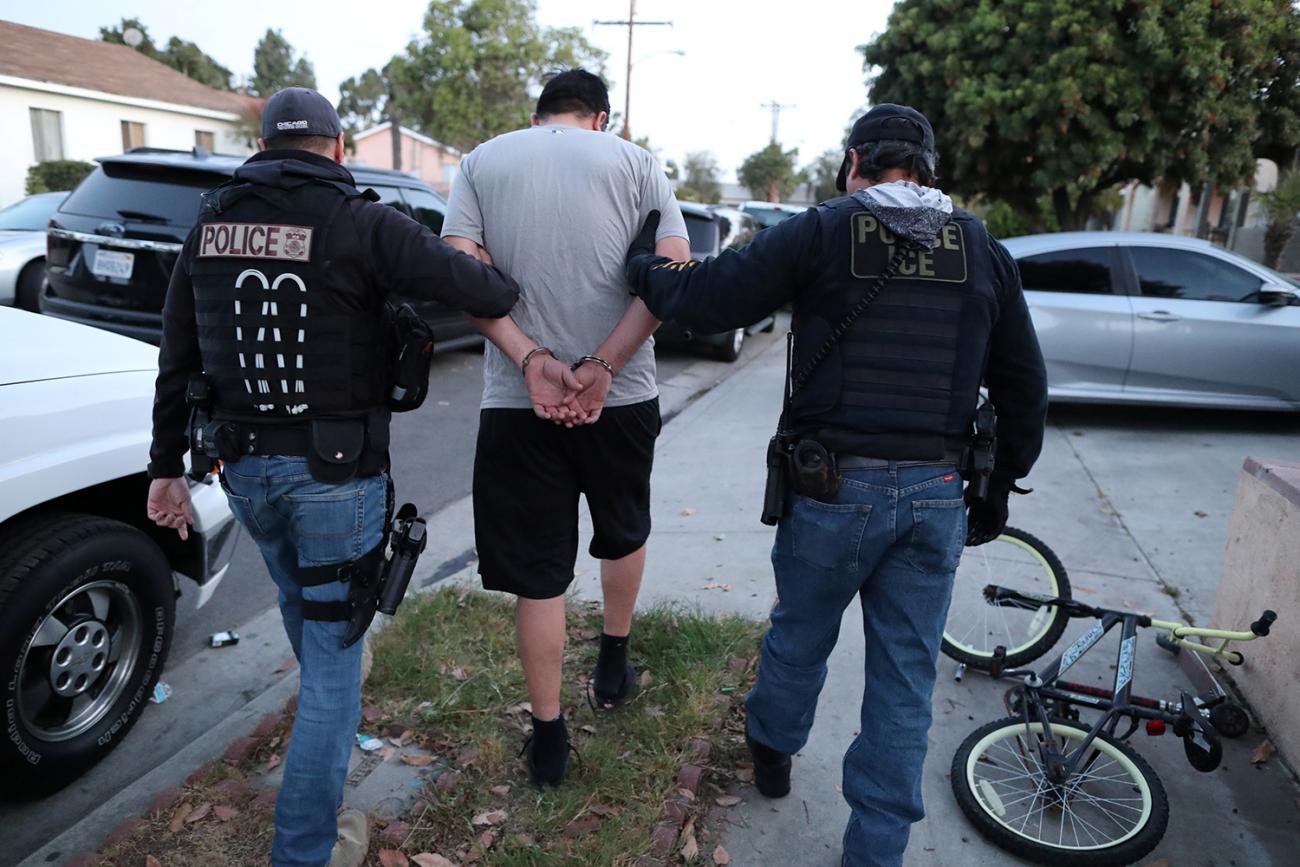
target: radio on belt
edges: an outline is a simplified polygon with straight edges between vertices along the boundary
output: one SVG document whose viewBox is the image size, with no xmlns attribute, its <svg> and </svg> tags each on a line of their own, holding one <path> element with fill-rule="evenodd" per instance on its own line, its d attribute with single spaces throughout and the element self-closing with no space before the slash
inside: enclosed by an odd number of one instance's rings
<svg viewBox="0 0 1300 867">
<path fill-rule="evenodd" d="M 239 633 L 229 630 L 215 633 L 210 636 L 210 646 L 214 648 L 237 644 L 239 641 Z"/>
</svg>

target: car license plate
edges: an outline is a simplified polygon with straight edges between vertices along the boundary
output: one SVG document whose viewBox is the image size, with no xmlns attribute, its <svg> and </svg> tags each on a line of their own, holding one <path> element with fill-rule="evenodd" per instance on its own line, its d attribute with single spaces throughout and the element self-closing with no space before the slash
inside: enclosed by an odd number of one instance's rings
<svg viewBox="0 0 1300 867">
<path fill-rule="evenodd" d="M 90 270 L 95 276 L 122 279 L 128 279 L 132 276 L 134 261 L 134 254 L 100 249 L 96 253 Z"/>
</svg>

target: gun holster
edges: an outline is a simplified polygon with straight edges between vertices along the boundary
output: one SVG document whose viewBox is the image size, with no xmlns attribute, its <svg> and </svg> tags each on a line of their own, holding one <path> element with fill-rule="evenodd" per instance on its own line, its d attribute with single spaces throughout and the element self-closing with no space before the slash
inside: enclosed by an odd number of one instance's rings
<svg viewBox="0 0 1300 867">
<path fill-rule="evenodd" d="M 349 611 L 347 626 L 342 643 L 343 648 L 350 647 L 363 637 L 374 619 L 382 584 L 383 572 L 386 566 L 385 547 L 382 543 L 360 559 L 349 565 L 353 567 L 345 580 L 349 581 L 348 605 Z"/>
<path fill-rule="evenodd" d="M 996 413 L 992 404 L 984 400 L 977 409 L 974 428 L 962 473 L 969 480 L 968 499 L 984 500 L 988 498 L 990 480 L 994 467 L 996 451 Z"/>
<path fill-rule="evenodd" d="M 409 502 L 400 508 L 384 541 L 361 559 L 351 564 L 354 568 L 346 579 L 350 581 L 348 604 L 349 608 L 348 624 L 343 641 L 343 648 L 349 647 L 362 637 L 369 628 L 377 611 L 393 615 L 404 597 L 416 564 L 427 543 L 425 520 L 419 518 L 417 508 Z M 392 553 L 385 557 L 385 547 Z"/>
<path fill-rule="evenodd" d="M 791 487 L 797 493 L 805 497 L 824 502 L 832 501 L 840 490 L 840 478 L 837 471 L 834 457 L 821 443 L 811 439 L 801 439 L 793 448 L 790 459 Z"/>
<path fill-rule="evenodd" d="M 203 446 L 204 432 L 211 424 L 210 410 L 211 406 L 211 388 L 208 379 L 201 375 L 194 375 L 188 380 L 186 394 L 186 402 L 190 409 L 187 434 L 189 447 L 190 465 L 188 477 L 195 481 L 201 481 L 215 469 L 215 455 L 210 455 Z"/>
</svg>

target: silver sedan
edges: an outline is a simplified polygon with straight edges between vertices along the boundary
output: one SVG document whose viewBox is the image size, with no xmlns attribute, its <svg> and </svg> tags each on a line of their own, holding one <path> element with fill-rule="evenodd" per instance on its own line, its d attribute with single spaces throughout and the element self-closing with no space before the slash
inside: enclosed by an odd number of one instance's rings
<svg viewBox="0 0 1300 867">
<path fill-rule="evenodd" d="M 0 211 L 0 305 L 12 305 L 35 311 L 44 279 L 46 247 L 46 229 L 50 218 L 61 203 L 68 196 L 68 192 L 53 192 L 29 196 Z"/>
<path fill-rule="evenodd" d="M 1012 238 L 1004 242 L 1019 264 L 1023 286 L 1047 364 L 1050 397 L 1057 401 L 1151 404 L 1300 411 L 1300 282 L 1204 241 L 1154 233 L 1070 232 Z"/>
</svg>

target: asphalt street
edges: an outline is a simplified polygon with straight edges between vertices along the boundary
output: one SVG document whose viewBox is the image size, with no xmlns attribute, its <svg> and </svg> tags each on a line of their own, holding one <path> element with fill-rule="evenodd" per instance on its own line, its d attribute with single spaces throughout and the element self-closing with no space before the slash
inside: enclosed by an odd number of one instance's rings
<svg viewBox="0 0 1300 867">
<path fill-rule="evenodd" d="M 473 456 L 482 383 L 482 352 L 477 348 L 435 355 L 426 404 L 418 411 L 394 416 L 392 455 L 399 499 L 414 502 L 427 516 L 470 493 Z M 168 666 L 173 668 L 207 647 L 210 634 L 238 627 L 275 603 L 276 593 L 256 546 L 246 535 L 240 542 L 229 571 L 218 590 L 205 606 L 196 609 L 197 593 L 192 586 L 182 588 L 183 595 L 177 604 L 177 626 Z M 658 350 L 658 373 L 661 383 L 707 355 L 697 349 L 670 347 Z M 770 340 L 769 335 L 755 335 L 746 351 L 757 350 L 761 339 Z"/>
</svg>

